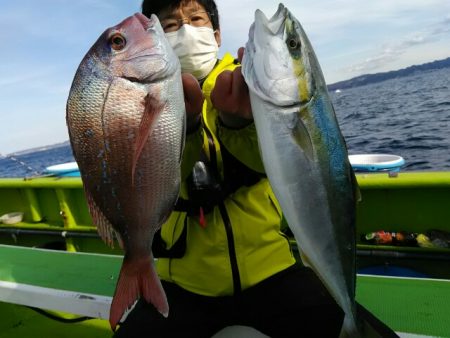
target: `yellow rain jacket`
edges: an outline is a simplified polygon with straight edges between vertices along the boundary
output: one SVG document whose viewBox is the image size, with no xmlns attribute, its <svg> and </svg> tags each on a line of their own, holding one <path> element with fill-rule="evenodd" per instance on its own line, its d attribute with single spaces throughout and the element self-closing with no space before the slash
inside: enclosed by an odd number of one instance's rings
<svg viewBox="0 0 450 338">
<path fill-rule="evenodd" d="M 162 228 L 160 233 L 163 245 L 168 250 L 181 245 L 183 252 L 180 258 L 158 258 L 157 263 L 157 270 L 160 277 L 164 280 L 176 283 L 184 289 L 202 295 L 213 296 L 232 295 L 236 288 L 245 289 L 291 266 L 295 261 L 287 237 L 280 231 L 281 213 L 279 205 L 264 174 L 264 169 L 259 153 L 254 123 L 240 130 L 227 129 L 219 122 L 217 110 L 212 106 L 210 95 L 218 75 L 225 70 L 233 70 L 238 64 L 230 54 L 226 54 L 209 75 L 203 84 L 205 100 L 203 107 L 203 127 L 197 132 L 187 135 L 182 171 L 183 181 L 180 194 L 181 198 L 188 200 L 187 176 L 191 173 L 194 164 L 199 158 L 202 148 L 208 159 L 216 165 L 221 181 L 227 173 L 222 160 L 225 150 L 252 172 L 261 174 L 257 182 L 250 186 L 242 185 L 228 195 L 221 206 L 217 205 L 209 212 L 204 215 L 205 225 L 201 225 L 199 214 L 187 218 L 187 213 L 174 211 Z M 239 179 L 241 172 L 235 172 L 229 180 Z"/>
</svg>

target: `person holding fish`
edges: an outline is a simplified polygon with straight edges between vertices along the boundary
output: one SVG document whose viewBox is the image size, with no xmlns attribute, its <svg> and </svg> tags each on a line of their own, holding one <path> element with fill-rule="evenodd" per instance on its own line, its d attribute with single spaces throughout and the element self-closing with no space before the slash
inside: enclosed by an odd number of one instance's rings
<svg viewBox="0 0 450 338">
<path fill-rule="evenodd" d="M 345 314 L 312 270 L 297 263 L 287 237 L 282 231 L 282 212 L 268 181 L 260 155 L 247 86 L 241 73 L 240 63 L 244 52 L 243 47 L 239 50 L 237 59 L 227 53 L 219 60 L 218 55 L 221 39 L 218 10 L 214 0 L 143 0 L 142 13 L 148 17 L 153 13 L 157 15 L 167 38 L 181 64 L 187 123 L 186 141 L 181 167 L 181 184 L 180 197 L 174 210 L 155 237 L 152 246 L 154 256 L 158 258 L 156 266 L 169 306 L 167 319 L 152 304 L 140 299 L 115 333 L 114 337 L 210 337 L 227 327 L 237 325 L 254 328 L 262 335 L 273 337 L 313 336 L 338 337 Z"/>
</svg>

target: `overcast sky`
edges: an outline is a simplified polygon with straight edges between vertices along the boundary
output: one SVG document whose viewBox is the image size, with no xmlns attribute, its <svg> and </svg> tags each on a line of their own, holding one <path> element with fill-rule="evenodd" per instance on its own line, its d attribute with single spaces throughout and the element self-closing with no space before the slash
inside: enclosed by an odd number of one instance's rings
<svg viewBox="0 0 450 338">
<path fill-rule="evenodd" d="M 105 29 L 118 23 L 126 17 L 140 10 L 141 0 L 24 0 L 16 1 L 0 0 L 0 127 L 0 154 L 6 154 L 34 147 L 48 145 L 67 140 L 68 136 L 65 121 L 65 106 L 71 82 L 82 57 Z M 286 0 L 285 4 L 303 25 L 314 47 L 328 84 L 363 74 L 392 70 L 445 58 L 450 56 L 450 0 L 374 0 L 370 1 L 352 0 Z M 226 51 L 235 53 L 239 47 L 245 45 L 249 27 L 254 18 L 254 11 L 258 8 L 271 17 L 277 9 L 278 1 L 268 0 L 216 0 L 221 14 L 222 48 L 221 55 Z"/>
</svg>

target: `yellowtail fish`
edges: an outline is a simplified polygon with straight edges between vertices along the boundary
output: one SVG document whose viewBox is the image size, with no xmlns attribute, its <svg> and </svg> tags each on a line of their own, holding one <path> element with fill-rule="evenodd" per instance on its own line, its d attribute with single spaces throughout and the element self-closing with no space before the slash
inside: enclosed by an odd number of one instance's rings
<svg viewBox="0 0 450 338">
<path fill-rule="evenodd" d="M 355 284 L 356 280 L 355 259 L 355 213 L 357 198 L 357 186 L 355 177 L 348 159 L 346 144 L 340 130 L 319 64 L 312 47 L 300 23 L 281 3 L 278 10 L 270 20 L 258 9 L 255 14 L 255 22 L 251 27 L 243 59 L 242 72 L 250 91 L 251 104 L 264 166 L 272 187 L 304 258 L 316 273 L 345 313 L 343 333 L 351 337 L 359 337 L 355 311 Z"/>
</svg>

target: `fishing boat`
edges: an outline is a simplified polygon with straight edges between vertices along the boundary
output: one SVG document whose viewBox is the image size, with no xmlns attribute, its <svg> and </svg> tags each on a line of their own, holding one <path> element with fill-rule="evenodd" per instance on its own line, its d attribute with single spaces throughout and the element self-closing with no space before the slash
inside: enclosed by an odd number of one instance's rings
<svg viewBox="0 0 450 338">
<path fill-rule="evenodd" d="M 111 337 L 111 330 L 108 323 L 109 307 L 122 260 L 120 248 L 108 248 L 98 236 L 89 214 L 80 177 L 47 176 L 30 178 L 0 178 L 0 263 L 0 337 Z M 448 234 L 450 230 L 450 172 L 409 172 L 388 171 L 375 173 L 360 172 L 356 175 L 362 198 L 357 208 L 357 301 L 402 337 L 450 337 L 450 248 L 445 247 L 446 239 L 436 240 L 431 234 Z M 410 235 L 410 241 L 403 240 Z M 291 241 L 295 250 L 295 240 Z"/>
</svg>

